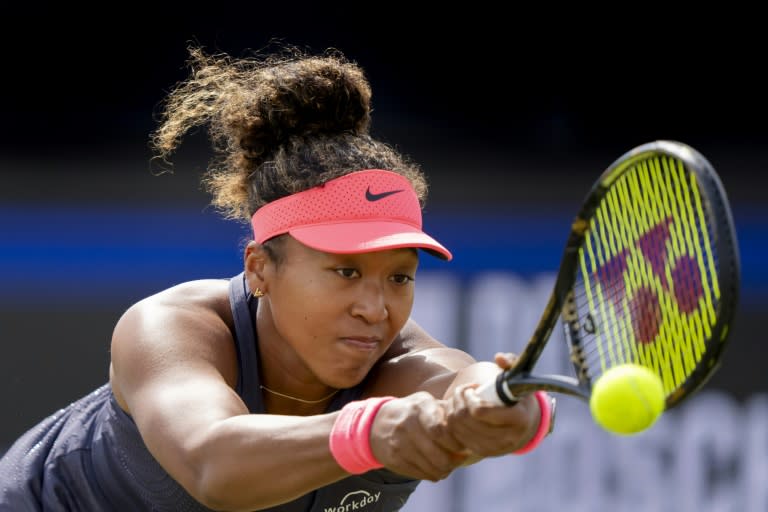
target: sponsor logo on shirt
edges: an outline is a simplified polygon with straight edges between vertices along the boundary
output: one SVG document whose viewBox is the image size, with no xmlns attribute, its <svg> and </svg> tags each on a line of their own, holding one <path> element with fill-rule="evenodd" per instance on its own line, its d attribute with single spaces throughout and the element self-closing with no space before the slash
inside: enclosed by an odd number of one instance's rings
<svg viewBox="0 0 768 512">
<path fill-rule="evenodd" d="M 323 512 L 351 512 L 361 510 L 370 505 L 372 505 L 378 502 L 381 496 L 381 491 L 372 494 L 364 490 L 358 490 L 346 494 L 341 500 L 339 506 L 325 507 Z"/>
</svg>

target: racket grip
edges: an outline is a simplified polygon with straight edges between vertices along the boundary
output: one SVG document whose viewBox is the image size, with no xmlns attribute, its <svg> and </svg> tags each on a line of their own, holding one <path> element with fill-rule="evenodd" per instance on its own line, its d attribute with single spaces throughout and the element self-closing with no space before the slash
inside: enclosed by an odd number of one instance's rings
<svg viewBox="0 0 768 512">
<path fill-rule="evenodd" d="M 517 399 L 507 388 L 505 384 L 505 372 L 501 372 L 497 377 L 481 385 L 476 389 L 476 393 L 483 399 L 489 402 L 499 405 L 513 405 L 517 403 Z"/>
</svg>

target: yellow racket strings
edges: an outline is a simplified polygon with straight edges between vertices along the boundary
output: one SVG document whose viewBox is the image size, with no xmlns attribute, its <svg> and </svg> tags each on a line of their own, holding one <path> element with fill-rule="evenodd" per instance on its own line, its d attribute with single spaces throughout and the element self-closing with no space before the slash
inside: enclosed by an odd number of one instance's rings
<svg viewBox="0 0 768 512">
<path fill-rule="evenodd" d="M 597 208 L 579 252 L 580 270 L 576 288 L 577 304 L 585 327 L 581 341 L 592 378 L 617 364 L 634 363 L 651 368 L 661 376 L 667 395 L 682 386 L 701 360 L 716 321 L 716 310 L 720 295 L 711 229 L 695 173 L 690 172 L 682 161 L 665 155 L 655 155 L 634 161 L 619 177 L 612 175 L 609 189 Z"/>
</svg>

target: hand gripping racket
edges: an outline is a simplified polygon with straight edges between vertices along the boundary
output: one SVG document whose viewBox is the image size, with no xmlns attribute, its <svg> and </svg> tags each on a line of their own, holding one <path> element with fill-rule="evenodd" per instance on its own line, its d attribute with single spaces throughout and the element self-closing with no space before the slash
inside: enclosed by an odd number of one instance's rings
<svg viewBox="0 0 768 512">
<path fill-rule="evenodd" d="M 730 332 L 739 294 L 740 266 L 735 229 L 726 193 L 712 165 L 694 148 L 675 141 L 656 141 L 636 147 L 613 162 L 592 187 L 573 222 L 551 296 L 532 335 L 513 368 L 501 372 L 496 380 L 479 387 L 478 393 L 487 400 L 511 405 L 517 402 L 515 395 L 543 389 L 589 400 L 593 382 L 608 369 L 624 363 L 640 364 L 656 372 L 663 382 L 666 409 L 672 408 L 697 390 L 716 371 Z M 534 367 L 557 323 L 563 324 L 575 376 L 534 374 Z"/>
</svg>

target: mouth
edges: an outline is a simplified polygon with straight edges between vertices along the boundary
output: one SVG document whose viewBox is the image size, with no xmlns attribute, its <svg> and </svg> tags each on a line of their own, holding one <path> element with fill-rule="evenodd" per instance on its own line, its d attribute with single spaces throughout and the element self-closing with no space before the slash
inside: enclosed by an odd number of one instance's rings
<svg viewBox="0 0 768 512">
<path fill-rule="evenodd" d="M 367 352 L 371 352 L 376 351 L 379 347 L 381 342 L 380 338 L 375 337 L 354 336 L 341 338 L 343 344 L 355 350 Z"/>
</svg>

